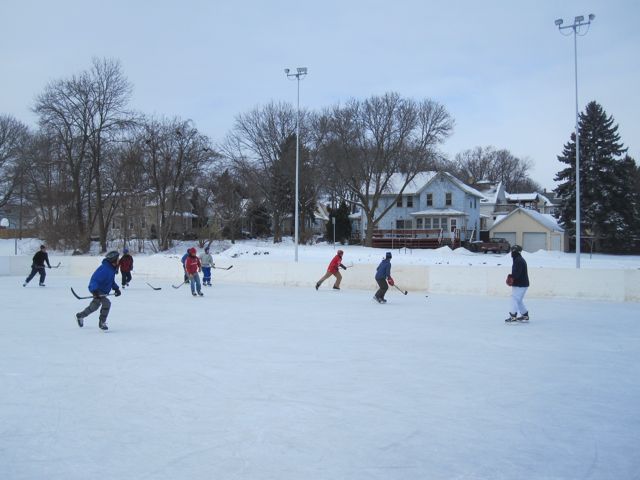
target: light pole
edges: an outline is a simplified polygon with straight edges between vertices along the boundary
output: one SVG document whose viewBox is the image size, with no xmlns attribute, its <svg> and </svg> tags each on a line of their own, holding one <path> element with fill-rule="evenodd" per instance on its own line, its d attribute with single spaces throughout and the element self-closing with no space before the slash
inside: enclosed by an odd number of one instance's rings
<svg viewBox="0 0 640 480">
<path fill-rule="evenodd" d="M 297 81 L 297 101 L 296 124 L 296 158 L 295 181 L 295 209 L 294 213 L 295 249 L 295 262 L 298 262 L 299 223 L 299 131 L 300 109 L 299 105 L 300 101 L 300 79 L 307 75 L 307 67 L 297 67 L 296 73 L 291 73 L 289 68 L 284 69 L 285 73 L 288 78 L 295 78 Z"/>
<path fill-rule="evenodd" d="M 555 24 L 564 36 L 563 30 L 568 29 L 572 29 L 567 35 L 573 33 L 574 39 L 574 58 L 575 80 L 575 125 L 576 147 L 576 217 L 575 221 L 576 229 L 576 268 L 580 269 L 581 239 L 580 199 L 580 154 L 579 131 L 578 89 L 577 45 L 577 35 L 585 36 L 588 30 L 580 31 L 581 27 L 587 27 L 595 18 L 595 14 L 589 14 L 586 22 L 583 16 L 576 16 L 572 25 L 563 26 L 563 20 L 559 19 L 555 20 Z"/>
</svg>

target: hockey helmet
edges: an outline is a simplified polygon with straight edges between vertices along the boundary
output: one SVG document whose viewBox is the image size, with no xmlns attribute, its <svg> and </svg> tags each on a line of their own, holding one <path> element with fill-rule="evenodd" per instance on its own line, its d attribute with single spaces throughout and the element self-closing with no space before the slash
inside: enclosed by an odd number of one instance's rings
<svg viewBox="0 0 640 480">
<path fill-rule="evenodd" d="M 111 263 L 117 262 L 119 257 L 119 252 L 114 250 L 109 252 L 105 255 L 105 259 Z"/>
<path fill-rule="evenodd" d="M 337 250 L 337 255 L 341 257 L 342 257 L 344 253 L 343 250 Z"/>
<path fill-rule="evenodd" d="M 392 253 L 390 252 L 386 252 L 385 258 L 387 259 L 391 259 L 392 257 Z"/>
</svg>

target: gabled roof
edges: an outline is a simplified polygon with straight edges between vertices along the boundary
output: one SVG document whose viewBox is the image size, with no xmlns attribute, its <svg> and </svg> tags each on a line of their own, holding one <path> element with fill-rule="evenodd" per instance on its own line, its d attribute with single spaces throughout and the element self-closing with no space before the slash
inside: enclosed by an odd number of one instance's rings
<svg viewBox="0 0 640 480">
<path fill-rule="evenodd" d="M 452 175 L 447 172 L 428 171 L 426 172 L 419 172 L 412 181 L 408 183 L 403 192 L 404 195 L 414 195 L 420 192 L 438 176 L 444 176 L 455 185 L 466 193 L 483 199 L 483 194 L 477 190 L 467 185 Z M 395 173 L 390 178 L 386 189 L 383 195 L 397 195 L 405 181 L 407 175 L 400 173 Z"/>
<path fill-rule="evenodd" d="M 535 221 L 549 230 L 556 232 L 564 232 L 557 222 L 557 220 L 551 214 L 543 214 L 531 209 L 519 207 L 513 210 L 513 211 L 506 215 L 498 217 L 493 225 L 490 229 L 491 230 L 505 221 L 505 220 L 518 212 L 522 212 L 530 217 Z"/>
<path fill-rule="evenodd" d="M 502 188 L 502 182 L 498 182 L 497 184 L 487 181 L 483 181 L 476 184 L 476 188 L 483 196 L 480 203 L 491 203 L 496 204 L 498 201 L 498 196 Z"/>
</svg>

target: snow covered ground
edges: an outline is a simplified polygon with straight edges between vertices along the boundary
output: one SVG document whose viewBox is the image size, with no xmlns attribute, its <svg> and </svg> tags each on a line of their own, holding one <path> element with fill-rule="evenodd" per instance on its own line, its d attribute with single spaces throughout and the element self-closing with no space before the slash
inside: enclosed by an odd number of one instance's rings
<svg viewBox="0 0 640 480">
<path fill-rule="evenodd" d="M 193 298 L 186 287 L 153 291 L 134 275 L 132 287 L 113 300 L 108 333 L 97 329 L 97 312 L 85 320 L 85 328 L 79 329 L 73 316 L 90 302 L 73 298 L 68 287 L 85 294 L 88 279 L 48 271 L 47 287 L 20 287 L 24 277 L 0 277 L 2 328 L 0 335 L 0 479 L 15 480 L 112 480 L 309 479 L 636 479 L 640 477 L 640 319 L 638 304 L 532 299 L 527 302 L 532 318 L 530 324 L 504 325 L 508 304 L 505 298 L 408 295 L 390 289 L 386 306 L 374 303 L 366 291 L 226 285 L 216 279 L 203 298 Z M 291 249 L 268 247 L 271 255 L 292 255 Z M 317 247 L 325 260 L 331 248 Z M 234 253 L 262 247 L 244 245 Z M 500 257 L 473 255 L 487 262 Z M 313 255 L 303 248 L 300 259 Z"/>
</svg>

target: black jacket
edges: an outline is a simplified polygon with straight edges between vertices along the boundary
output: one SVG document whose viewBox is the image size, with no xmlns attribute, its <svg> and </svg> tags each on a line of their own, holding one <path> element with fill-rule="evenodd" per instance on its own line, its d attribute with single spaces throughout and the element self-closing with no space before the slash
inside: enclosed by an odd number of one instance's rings
<svg viewBox="0 0 640 480">
<path fill-rule="evenodd" d="M 513 279 L 513 287 L 529 287 L 530 283 L 529 282 L 527 264 L 523 257 L 518 253 L 513 255 L 512 275 Z"/>
<path fill-rule="evenodd" d="M 45 267 L 45 261 L 47 265 L 50 269 L 51 267 L 49 261 L 48 253 L 41 250 L 37 252 L 34 256 L 32 260 L 33 264 L 33 267 Z"/>
</svg>

